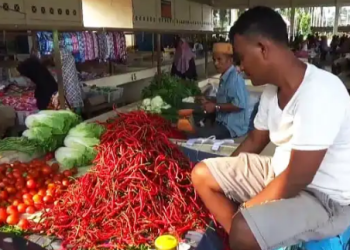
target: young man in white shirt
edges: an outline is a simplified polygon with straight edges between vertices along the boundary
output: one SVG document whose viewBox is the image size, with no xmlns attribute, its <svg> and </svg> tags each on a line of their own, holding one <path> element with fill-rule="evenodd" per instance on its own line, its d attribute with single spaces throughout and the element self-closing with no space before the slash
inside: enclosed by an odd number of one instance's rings
<svg viewBox="0 0 350 250">
<path fill-rule="evenodd" d="M 229 234 L 231 249 L 238 250 L 272 249 L 293 245 L 302 241 L 308 241 L 332 237 L 345 231 L 350 225 L 350 98 L 344 85 L 337 77 L 310 64 L 305 64 L 296 58 L 288 47 L 287 28 L 281 16 L 269 7 L 254 7 L 241 15 L 232 28 L 230 33 L 234 49 L 241 61 L 241 69 L 251 78 L 253 85 L 263 85 L 269 82 L 262 95 L 258 113 L 255 119 L 255 128 L 230 157 L 207 159 L 197 165 L 192 172 L 193 185 L 209 210 Z M 259 155 L 270 141 L 278 146 L 274 155 L 269 157 Z"/>
</svg>

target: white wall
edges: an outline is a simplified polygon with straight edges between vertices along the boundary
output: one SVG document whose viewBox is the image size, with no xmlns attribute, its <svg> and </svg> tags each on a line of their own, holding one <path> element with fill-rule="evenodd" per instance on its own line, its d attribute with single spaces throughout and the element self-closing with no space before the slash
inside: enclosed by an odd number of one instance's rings
<svg viewBox="0 0 350 250">
<path fill-rule="evenodd" d="M 133 28 L 132 17 L 133 17 L 132 4 L 132 0 L 82 0 L 83 12 L 83 22 L 85 27 L 95 27 L 118 28 Z"/>
</svg>

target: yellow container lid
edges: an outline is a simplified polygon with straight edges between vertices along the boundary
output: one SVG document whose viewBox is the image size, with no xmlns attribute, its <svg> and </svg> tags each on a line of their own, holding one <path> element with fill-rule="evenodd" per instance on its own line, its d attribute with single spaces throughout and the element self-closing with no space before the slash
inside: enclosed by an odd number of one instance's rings
<svg viewBox="0 0 350 250">
<path fill-rule="evenodd" d="M 159 237 L 155 240 L 155 246 L 157 250 L 174 250 L 176 249 L 178 245 L 178 241 L 177 240 L 174 236 L 168 235 L 164 235 Z"/>
</svg>

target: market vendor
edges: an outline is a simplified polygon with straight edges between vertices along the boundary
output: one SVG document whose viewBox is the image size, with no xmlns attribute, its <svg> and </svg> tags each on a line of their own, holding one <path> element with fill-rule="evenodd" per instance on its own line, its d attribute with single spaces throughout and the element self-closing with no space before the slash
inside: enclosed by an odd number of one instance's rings
<svg viewBox="0 0 350 250">
<path fill-rule="evenodd" d="M 193 185 L 206 206 L 229 235 L 231 249 L 236 250 L 276 249 L 296 244 L 335 236 L 344 232 L 350 225 L 350 97 L 344 85 L 339 78 L 328 72 L 298 60 L 288 47 L 287 28 L 283 18 L 271 8 L 259 6 L 248 10 L 241 15 L 232 28 L 235 51 L 240 58 L 241 68 L 252 80 L 253 85 L 262 85 L 269 82 L 262 95 L 258 112 L 255 121 L 255 128 L 230 157 L 208 159 L 196 165 L 192 173 Z M 278 146 L 272 158 L 259 155 L 270 141 Z"/>
<path fill-rule="evenodd" d="M 222 139 L 239 137 L 244 135 L 248 132 L 249 122 L 249 115 L 248 104 L 249 94 L 246 88 L 245 82 L 241 75 L 237 71 L 233 64 L 233 51 L 231 43 L 215 43 L 213 49 L 213 62 L 218 73 L 221 73 L 220 83 L 217 91 L 216 98 L 212 99 L 207 99 L 202 97 L 203 110 L 207 115 L 214 114 L 215 118 L 214 124 L 207 124 L 204 126 L 197 126 L 195 129 L 195 133 L 190 135 L 190 137 L 197 138 L 206 138 L 214 135 L 218 139 Z"/>
<path fill-rule="evenodd" d="M 28 78 L 36 85 L 35 90 L 34 96 L 35 96 L 37 102 L 37 106 L 39 110 L 43 110 L 47 109 L 51 101 L 52 96 L 58 91 L 58 87 L 57 83 L 52 75 L 45 65 L 36 57 L 32 56 L 31 57 L 20 63 L 17 68 L 18 72 L 23 76 Z"/>
</svg>

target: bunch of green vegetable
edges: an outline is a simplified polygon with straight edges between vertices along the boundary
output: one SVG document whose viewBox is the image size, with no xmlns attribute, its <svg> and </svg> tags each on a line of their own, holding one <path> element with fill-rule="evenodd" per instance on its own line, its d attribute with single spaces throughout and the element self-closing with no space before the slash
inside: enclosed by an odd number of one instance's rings
<svg viewBox="0 0 350 250">
<path fill-rule="evenodd" d="M 141 105 L 140 108 L 141 109 L 152 113 L 156 113 L 160 114 L 162 111 L 162 110 L 171 108 L 172 107 L 165 102 L 163 100 L 160 96 L 157 96 L 153 98 L 147 98 L 143 100 Z"/>
<path fill-rule="evenodd" d="M 174 108 L 181 108 L 182 100 L 187 97 L 200 95 L 201 92 L 198 86 L 194 81 L 184 80 L 176 76 L 172 76 L 167 73 L 163 73 L 159 76 L 154 77 L 151 83 L 148 87 L 144 88 L 142 92 L 142 99 L 157 97 L 155 96 L 159 96 L 168 104 Z"/>
<path fill-rule="evenodd" d="M 16 151 L 28 154 L 28 155 L 41 154 L 54 151 L 59 147 L 63 145 L 63 141 L 70 128 L 71 128 L 80 122 L 80 117 L 70 111 L 63 110 L 57 111 L 51 111 L 48 110 L 44 111 L 40 111 L 39 113 L 31 115 L 27 117 L 25 123 L 28 129 L 23 132 L 22 137 L 11 137 L 0 140 L 0 151 Z"/>
<path fill-rule="evenodd" d="M 78 125 L 70 130 L 67 136 L 65 137 L 64 142 L 65 147 L 58 148 L 55 153 L 55 158 L 59 164 L 65 167 L 81 167 L 90 165 L 96 156 L 97 152 L 95 148 L 100 142 L 100 138 L 104 131 L 104 127 L 98 124 L 94 123 L 87 123 L 83 122 Z"/>
<path fill-rule="evenodd" d="M 25 123 L 28 129 L 24 131 L 22 136 L 28 139 L 32 142 L 39 146 L 43 152 L 50 152 L 54 151 L 59 147 L 63 145 L 63 141 L 70 128 L 74 127 L 74 126 L 80 122 L 80 117 L 74 113 L 70 111 L 66 110 L 62 110 L 56 111 L 47 110 L 45 111 L 41 111 L 37 114 L 32 115 L 27 117 Z"/>
<path fill-rule="evenodd" d="M 33 155 L 41 152 L 40 146 L 35 143 L 24 137 L 8 137 L 1 140 L 0 141 L 0 152 L 3 151 L 16 151 L 27 154 L 28 155 Z"/>
</svg>

